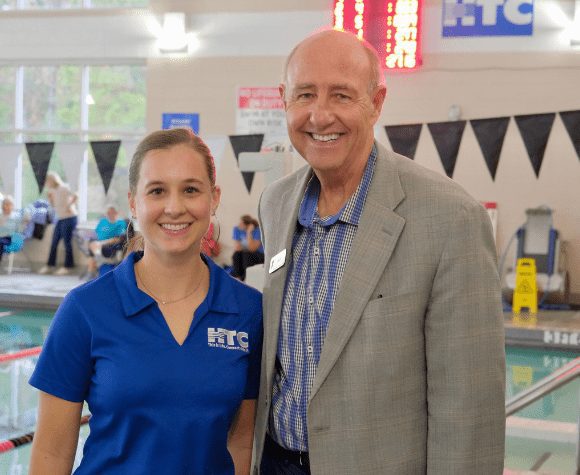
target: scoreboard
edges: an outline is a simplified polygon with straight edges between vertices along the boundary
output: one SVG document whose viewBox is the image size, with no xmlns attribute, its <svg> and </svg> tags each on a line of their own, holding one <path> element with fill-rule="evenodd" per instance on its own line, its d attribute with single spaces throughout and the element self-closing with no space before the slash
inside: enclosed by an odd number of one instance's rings
<svg viewBox="0 0 580 475">
<path fill-rule="evenodd" d="M 421 63 L 421 51 L 420 47 L 421 33 L 421 9 L 423 0 L 334 0 L 333 16 L 334 20 L 333 29 L 352 32 L 360 38 L 367 41 L 378 51 L 383 69 L 396 70 L 411 70 L 417 68 Z"/>
</svg>

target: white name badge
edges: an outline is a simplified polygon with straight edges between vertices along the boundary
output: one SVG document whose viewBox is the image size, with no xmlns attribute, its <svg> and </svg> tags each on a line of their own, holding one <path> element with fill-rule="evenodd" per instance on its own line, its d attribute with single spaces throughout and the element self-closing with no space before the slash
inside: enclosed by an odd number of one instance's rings
<svg viewBox="0 0 580 475">
<path fill-rule="evenodd" d="M 269 271 L 270 274 L 280 268 L 285 264 L 286 254 L 286 249 L 284 249 L 273 257 L 270 262 Z"/>
</svg>

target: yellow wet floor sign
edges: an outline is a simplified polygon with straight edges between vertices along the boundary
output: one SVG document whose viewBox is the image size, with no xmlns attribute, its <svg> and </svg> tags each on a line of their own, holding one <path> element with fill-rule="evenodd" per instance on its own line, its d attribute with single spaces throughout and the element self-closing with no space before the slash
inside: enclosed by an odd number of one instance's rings
<svg viewBox="0 0 580 475">
<path fill-rule="evenodd" d="M 513 313 L 520 313 L 523 308 L 526 313 L 537 314 L 537 292 L 535 259 L 531 258 L 521 258 L 517 260 L 515 289 L 513 299 Z"/>
</svg>

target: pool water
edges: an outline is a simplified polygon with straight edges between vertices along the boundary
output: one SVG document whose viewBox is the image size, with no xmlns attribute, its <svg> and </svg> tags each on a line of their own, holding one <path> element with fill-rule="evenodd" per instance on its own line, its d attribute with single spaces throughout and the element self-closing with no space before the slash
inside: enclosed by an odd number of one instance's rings
<svg viewBox="0 0 580 475">
<path fill-rule="evenodd" d="M 26 383 L 35 365 L 36 358 L 30 358 L 14 363 L 0 363 L 0 440 L 21 435 L 33 430 L 36 407 L 36 392 Z M 570 474 L 575 472 L 575 443 L 529 437 L 507 436 L 506 441 L 506 474 L 511 470 L 541 469 L 542 473 L 559 474 Z M 580 355 L 580 353 L 515 347 L 507 347 L 506 352 L 506 398 L 509 399 Z M 17 351 L 42 345 L 53 315 L 51 311 L 0 308 L 0 354 Z M 576 425 L 579 412 L 580 381 L 577 380 L 555 391 L 515 415 L 520 418 Z M 0 475 L 27 474 L 31 445 L 28 444 L 0 455 Z M 81 427 L 79 450 L 88 435 L 88 425 Z M 78 451 L 76 464 L 81 459 Z"/>
</svg>

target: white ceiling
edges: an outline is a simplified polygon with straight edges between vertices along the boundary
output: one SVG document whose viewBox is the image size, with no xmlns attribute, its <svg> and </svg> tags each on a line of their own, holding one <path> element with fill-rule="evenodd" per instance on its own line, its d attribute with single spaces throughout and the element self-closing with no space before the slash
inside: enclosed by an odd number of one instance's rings
<svg viewBox="0 0 580 475">
<path fill-rule="evenodd" d="M 42 12 L 0 12 L 0 62 L 9 63 L 76 62 L 93 62 L 142 61 L 148 58 L 161 56 L 156 47 L 155 29 L 159 27 L 159 18 L 147 9 L 137 10 Z M 317 29 L 330 25 L 331 11 L 310 11 L 284 12 L 225 12 L 188 14 L 188 28 L 199 36 L 199 48 L 193 54 L 203 57 L 228 56 L 285 56 L 300 38 Z M 441 6 L 439 2 L 427 2 L 423 18 L 424 22 L 423 53 L 490 52 L 557 52 L 580 51 L 570 47 L 575 4 L 580 4 L 580 0 L 536 0 L 533 37 L 441 38 Z"/>
</svg>

